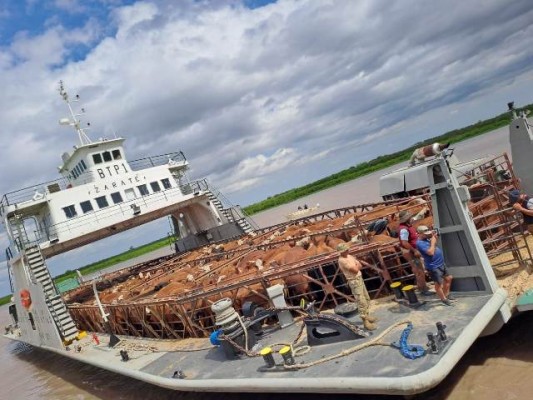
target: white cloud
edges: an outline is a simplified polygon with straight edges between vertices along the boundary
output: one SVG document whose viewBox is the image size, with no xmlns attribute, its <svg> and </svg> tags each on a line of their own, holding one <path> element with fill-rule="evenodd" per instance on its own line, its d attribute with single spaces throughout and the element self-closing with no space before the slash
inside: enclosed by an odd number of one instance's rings
<svg viewBox="0 0 533 400">
<path fill-rule="evenodd" d="M 119 28 L 117 34 L 117 39 L 125 38 L 127 39 L 129 35 L 135 35 L 134 28 L 141 30 L 143 29 L 143 24 L 152 21 L 159 13 L 157 6 L 155 4 L 151 4 L 147 2 L 138 2 L 130 6 L 126 6 L 118 9 L 115 13 L 116 24 Z"/>
<path fill-rule="evenodd" d="M 258 178 L 249 171 L 253 161 L 268 160 L 280 149 L 291 149 L 300 161 L 293 166 L 304 168 L 306 157 L 329 149 L 339 156 L 349 146 L 356 146 L 345 166 L 357 163 L 357 157 L 376 157 L 363 147 L 379 139 L 409 145 L 399 137 L 410 133 L 401 127 L 430 110 L 464 101 L 530 72 L 531 48 L 525 44 L 533 32 L 531 13 L 526 2 L 515 1 L 511 7 L 505 1 L 487 1 L 482 8 L 461 2 L 431 2 L 415 8 L 412 3 L 388 5 L 373 1 L 361 1 L 356 8 L 349 2 L 282 1 L 253 11 L 229 2 L 213 3 L 145 1 L 111 9 L 115 35 L 102 38 L 82 61 L 68 62 L 72 46 L 90 44 L 103 33 L 101 21 L 90 20 L 86 25 L 69 31 L 58 21 L 50 23 L 42 34 L 31 38 L 26 32 L 14 37 L 11 46 L 0 50 L 1 85 L 6 89 L 0 97 L 1 136 L 5 142 L 11 131 L 21 136 L 9 146 L 9 154 L 16 148 L 27 148 L 40 163 L 38 173 L 30 167 L 25 176 L 22 163 L 7 154 L 0 163 L 5 167 L 15 161 L 18 170 L 2 186 L 10 189 L 15 179 L 41 177 L 48 170 L 51 176 L 66 142 L 74 142 L 74 135 L 56 127 L 55 122 L 65 112 L 54 92 L 59 77 L 64 79 L 68 89 L 81 94 L 93 129 L 88 134 L 96 138 L 116 132 L 127 137 L 127 153 L 134 158 L 183 148 L 198 176 L 208 175 L 232 189 L 241 187 L 239 197 L 258 200 L 270 194 L 257 190 L 265 181 L 278 179 L 284 167 L 274 168 L 267 164 Z M 60 0 L 57 6 L 82 4 L 73 0 Z M 244 189 L 254 187 L 253 196 Z"/>
<path fill-rule="evenodd" d="M 79 0 L 54 0 L 53 2 L 54 6 L 60 9 L 70 13 L 77 13 L 81 12 L 85 10 L 85 7 L 83 6 L 83 2 Z"/>
</svg>

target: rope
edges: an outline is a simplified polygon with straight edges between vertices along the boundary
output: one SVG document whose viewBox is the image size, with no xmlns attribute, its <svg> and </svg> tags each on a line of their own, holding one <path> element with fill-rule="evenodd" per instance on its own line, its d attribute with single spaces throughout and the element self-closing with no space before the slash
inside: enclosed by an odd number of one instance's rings
<svg viewBox="0 0 533 400">
<path fill-rule="evenodd" d="M 293 351 L 293 355 L 295 355 L 295 351 L 298 355 L 302 355 L 310 351 L 305 348 L 309 346 L 295 346 L 300 339 L 302 338 L 302 334 L 306 325 L 303 321 L 301 325 L 300 330 L 295 339 L 291 342 L 282 342 L 276 343 L 269 345 L 269 347 L 280 346 L 290 346 Z M 218 336 L 221 339 L 226 340 L 236 348 L 247 356 L 250 357 L 254 357 L 261 356 L 259 352 L 250 351 L 247 349 L 239 345 L 229 337 L 222 334 Z"/>
<path fill-rule="evenodd" d="M 290 365 L 284 365 L 284 368 L 290 370 L 294 370 L 306 368 L 313 366 L 345 356 L 361 350 L 368 347 L 380 345 L 385 346 L 390 346 L 390 343 L 381 342 L 380 340 L 394 329 L 401 325 L 406 324 L 410 324 L 411 321 L 405 320 L 396 323 L 387 328 L 381 334 L 377 336 L 373 339 L 367 342 L 357 345 L 333 355 L 328 356 L 312 362 Z"/>
</svg>

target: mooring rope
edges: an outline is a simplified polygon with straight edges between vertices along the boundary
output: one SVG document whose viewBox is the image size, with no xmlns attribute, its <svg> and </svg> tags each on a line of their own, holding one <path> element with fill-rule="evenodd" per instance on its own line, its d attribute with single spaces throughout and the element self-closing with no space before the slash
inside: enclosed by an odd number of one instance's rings
<svg viewBox="0 0 533 400">
<path fill-rule="evenodd" d="M 342 351 L 336 354 L 331 355 L 312 362 L 296 364 L 292 365 L 284 365 L 284 368 L 290 370 L 294 370 L 306 368 L 310 367 L 326 362 L 342 357 L 349 355 L 353 353 L 361 350 L 368 347 L 380 345 L 383 346 L 390 346 L 391 344 L 387 342 L 379 341 L 394 329 L 402 325 L 412 323 L 408 320 L 404 320 L 394 324 L 387 328 L 380 334 L 374 338 L 367 342 L 359 344 L 348 349 Z"/>
</svg>

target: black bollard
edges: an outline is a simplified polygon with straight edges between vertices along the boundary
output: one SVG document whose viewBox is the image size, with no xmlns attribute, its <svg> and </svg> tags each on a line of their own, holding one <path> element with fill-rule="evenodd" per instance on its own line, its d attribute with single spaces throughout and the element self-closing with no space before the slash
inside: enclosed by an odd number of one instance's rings
<svg viewBox="0 0 533 400">
<path fill-rule="evenodd" d="M 441 342 L 442 340 L 443 342 L 447 340 L 447 336 L 445 332 L 446 325 L 443 325 L 440 321 L 436 323 L 436 326 L 438 331 L 437 333 Z"/>
<path fill-rule="evenodd" d="M 410 305 L 414 305 L 419 304 L 419 302 L 415 292 L 415 287 L 412 285 L 408 285 L 403 288 L 402 287 L 402 292 L 406 295 Z"/>
<path fill-rule="evenodd" d="M 433 333 L 427 333 L 428 341 L 427 346 L 429 349 L 431 353 L 438 353 L 438 347 Z"/>
<path fill-rule="evenodd" d="M 185 377 L 185 375 L 182 370 L 176 370 L 173 375 L 172 378 L 177 379 L 184 379 Z"/>
<path fill-rule="evenodd" d="M 401 289 L 401 282 L 395 282 L 391 284 L 390 287 L 392 289 L 395 296 L 396 300 L 401 301 L 399 300 L 404 300 L 405 298 Z"/>
<path fill-rule="evenodd" d="M 275 367 L 275 362 L 273 357 L 272 350 L 270 347 L 264 347 L 260 352 L 260 354 L 263 358 L 267 367 L 267 368 L 271 368 Z"/>
<path fill-rule="evenodd" d="M 284 346 L 279 352 L 282 357 L 283 357 L 284 363 L 286 365 L 294 365 L 295 363 L 295 359 L 294 361 L 292 350 L 290 346 Z"/>
<path fill-rule="evenodd" d="M 127 351 L 125 350 L 120 350 L 121 360 L 121 361 L 125 362 L 129 361 L 129 356 Z"/>
</svg>

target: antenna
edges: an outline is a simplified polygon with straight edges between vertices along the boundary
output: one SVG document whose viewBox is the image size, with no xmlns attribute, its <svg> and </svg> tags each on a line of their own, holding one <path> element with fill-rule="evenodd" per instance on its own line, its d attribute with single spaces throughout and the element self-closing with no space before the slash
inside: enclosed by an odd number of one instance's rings
<svg viewBox="0 0 533 400">
<path fill-rule="evenodd" d="M 68 94 L 64 88 L 63 82 L 61 79 L 59 82 L 59 92 L 64 101 L 66 102 L 70 113 L 70 118 L 63 118 L 59 120 L 60 125 L 68 125 L 74 127 L 78 134 L 81 145 L 90 144 L 92 142 L 85 132 L 85 130 L 80 126 L 81 122 L 77 117 L 85 113 L 85 109 L 83 107 L 80 114 L 74 114 Z M 77 94 L 74 101 L 79 101 L 80 97 Z M 90 126 L 90 123 L 86 123 L 88 127 Z"/>
</svg>

